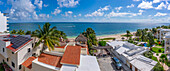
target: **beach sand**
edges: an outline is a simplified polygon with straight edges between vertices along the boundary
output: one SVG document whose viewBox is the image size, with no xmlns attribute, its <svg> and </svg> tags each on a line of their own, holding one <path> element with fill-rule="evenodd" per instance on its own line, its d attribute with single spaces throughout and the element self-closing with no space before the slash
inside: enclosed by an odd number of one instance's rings
<svg viewBox="0 0 170 71">
<path fill-rule="evenodd" d="M 125 35 L 127 33 L 121 33 L 123 34 L 118 34 L 106 35 L 96 36 L 99 41 L 99 39 L 108 38 L 116 38 L 116 40 L 123 40 L 121 38 L 123 37 L 120 35 Z M 67 38 L 71 41 L 74 41 L 76 37 L 71 37 L 73 38 Z M 131 32 L 131 34 L 135 34 L 137 32 Z M 125 37 L 124 37 L 125 39 L 127 38 Z"/>
</svg>

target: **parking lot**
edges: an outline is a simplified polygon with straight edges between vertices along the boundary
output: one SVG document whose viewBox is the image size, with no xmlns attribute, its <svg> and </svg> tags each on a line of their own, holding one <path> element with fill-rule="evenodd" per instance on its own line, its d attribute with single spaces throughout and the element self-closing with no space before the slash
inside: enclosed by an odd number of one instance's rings
<svg viewBox="0 0 170 71">
<path fill-rule="evenodd" d="M 113 64 L 110 56 L 102 58 L 98 58 L 99 63 L 101 71 L 127 71 L 122 69 L 123 70 L 117 70 L 114 64 Z"/>
</svg>

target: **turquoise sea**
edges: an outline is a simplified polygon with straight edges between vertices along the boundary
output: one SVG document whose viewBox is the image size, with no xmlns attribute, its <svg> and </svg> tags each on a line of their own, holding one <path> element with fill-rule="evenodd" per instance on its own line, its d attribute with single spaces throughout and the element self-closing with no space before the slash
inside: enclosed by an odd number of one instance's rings
<svg viewBox="0 0 170 71">
<path fill-rule="evenodd" d="M 116 34 L 125 33 L 127 29 L 128 30 L 132 32 L 138 30 L 136 29 L 152 28 L 157 26 L 166 25 L 170 25 L 170 23 L 114 23 L 98 22 L 50 22 L 51 26 L 51 27 L 56 26 L 58 30 L 63 31 L 67 34 L 68 37 L 74 37 L 78 35 L 82 32 L 86 30 L 86 28 L 90 27 L 94 29 L 96 33 L 97 36 L 105 35 L 109 35 Z M 42 27 L 45 22 L 32 22 L 30 23 L 9 23 L 9 31 L 14 30 L 14 29 L 17 30 L 21 29 L 26 31 L 30 30 L 28 31 L 33 31 L 37 29 L 38 29 L 38 25 L 40 25 Z"/>
</svg>

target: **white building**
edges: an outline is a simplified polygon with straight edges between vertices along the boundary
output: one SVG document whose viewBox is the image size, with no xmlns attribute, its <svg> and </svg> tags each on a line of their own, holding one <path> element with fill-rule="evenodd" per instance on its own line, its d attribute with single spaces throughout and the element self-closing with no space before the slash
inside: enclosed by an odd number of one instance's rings
<svg viewBox="0 0 170 71">
<path fill-rule="evenodd" d="M 47 49 L 37 57 L 31 57 L 29 58 L 22 64 L 24 68 L 22 69 L 25 71 L 100 71 L 100 68 L 98 64 L 97 60 L 95 56 L 89 56 L 88 54 L 88 50 L 83 50 L 88 47 L 76 46 L 64 45 L 66 46 L 55 47 L 55 49 L 51 51 L 50 51 Z"/>
<path fill-rule="evenodd" d="M 110 42 L 107 42 L 107 46 L 111 46 L 113 49 L 110 50 L 112 53 L 116 55 L 117 58 L 118 56 L 118 60 L 119 59 L 133 71 L 151 71 L 153 68 L 157 63 L 157 62 L 153 60 L 143 56 L 142 54 L 147 51 L 147 48 L 138 46 L 135 45 L 127 42 L 119 41 L 114 41 Z"/>
<path fill-rule="evenodd" d="M 8 20 L 7 21 L 8 17 L 4 16 L 4 14 L 0 12 L 0 32 L 3 32 L 8 30 L 10 28 L 6 26 L 9 25 L 7 24 Z"/>
<path fill-rule="evenodd" d="M 22 70 L 22 66 L 21 64 L 30 57 L 32 56 L 32 42 L 31 38 L 23 36 L 9 35 L 0 35 L 0 63 L 5 62 L 6 62 L 9 67 L 14 71 L 20 71 Z"/>
<path fill-rule="evenodd" d="M 159 41 L 162 41 L 164 36 L 165 36 L 166 33 L 170 32 L 170 29 L 158 29 L 157 32 L 157 36 L 156 36 Z"/>
<path fill-rule="evenodd" d="M 164 49 L 165 49 L 164 53 L 167 54 L 168 54 L 168 59 L 170 62 L 170 32 L 166 34 L 164 38 L 165 43 L 164 44 Z"/>
</svg>

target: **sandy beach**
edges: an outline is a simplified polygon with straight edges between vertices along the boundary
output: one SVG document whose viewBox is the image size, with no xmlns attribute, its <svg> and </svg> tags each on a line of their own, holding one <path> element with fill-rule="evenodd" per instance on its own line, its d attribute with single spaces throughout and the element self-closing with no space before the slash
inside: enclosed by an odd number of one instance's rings
<svg viewBox="0 0 170 71">
<path fill-rule="evenodd" d="M 118 34 L 106 35 L 97 36 L 98 41 L 99 39 L 108 38 L 116 38 L 116 40 L 121 40 L 122 36 L 120 35 L 125 35 L 127 33 L 120 33 L 122 34 Z M 75 41 L 73 40 L 77 37 L 73 37 L 71 38 L 67 38 L 71 41 Z M 137 33 L 135 32 L 131 32 L 131 34 Z"/>
</svg>

